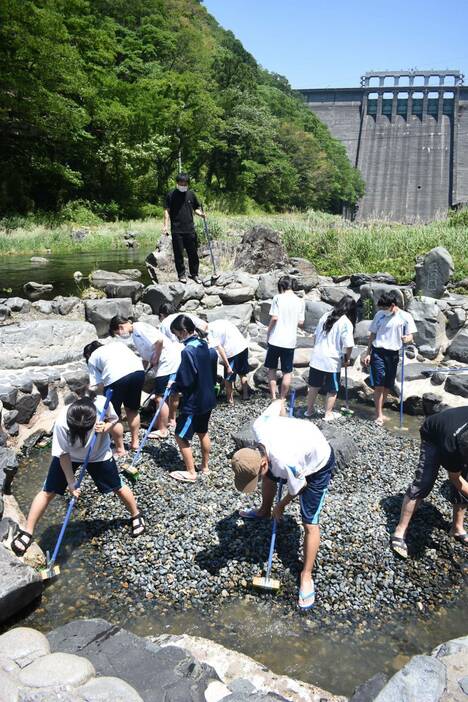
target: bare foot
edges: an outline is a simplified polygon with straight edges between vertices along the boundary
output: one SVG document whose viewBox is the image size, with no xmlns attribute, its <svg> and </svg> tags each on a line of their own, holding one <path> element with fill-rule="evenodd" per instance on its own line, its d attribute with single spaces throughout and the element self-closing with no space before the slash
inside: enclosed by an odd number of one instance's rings
<svg viewBox="0 0 468 702">
<path fill-rule="evenodd" d="M 113 457 L 115 458 L 122 457 L 127 455 L 127 451 L 124 449 L 120 451 L 115 450 L 113 453 Z"/>
<path fill-rule="evenodd" d="M 377 417 L 374 421 L 375 424 L 379 426 L 383 426 L 384 420 L 382 417 Z"/>
</svg>

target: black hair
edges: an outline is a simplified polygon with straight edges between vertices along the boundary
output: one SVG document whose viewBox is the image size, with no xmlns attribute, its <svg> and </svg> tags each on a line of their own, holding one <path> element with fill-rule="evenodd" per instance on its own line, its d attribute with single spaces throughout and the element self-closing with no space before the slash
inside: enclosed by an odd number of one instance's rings
<svg viewBox="0 0 468 702">
<path fill-rule="evenodd" d="M 177 307 L 173 304 L 168 303 L 165 303 L 161 304 L 158 311 L 158 315 L 162 315 L 166 317 L 177 312 Z"/>
<path fill-rule="evenodd" d="M 354 327 L 356 323 L 357 307 L 356 301 L 350 295 L 344 295 L 336 306 L 330 313 L 324 323 L 323 328 L 324 333 L 327 334 L 332 328 L 335 323 L 339 320 L 341 316 L 346 315 Z"/>
<path fill-rule="evenodd" d="M 297 290 L 297 283 L 296 279 L 288 275 L 283 275 L 278 281 L 277 286 L 280 293 L 284 292 L 288 290 L 293 290 L 293 291 Z"/>
<path fill-rule="evenodd" d="M 188 174 L 184 172 L 181 172 L 177 174 L 176 178 L 176 182 L 178 183 L 183 181 L 188 183 L 190 179 Z"/>
<path fill-rule="evenodd" d="M 196 328 L 194 323 L 192 319 L 186 315 L 180 314 L 172 321 L 170 329 L 173 334 L 176 331 L 180 332 L 184 331 L 187 333 L 192 335 L 196 332 Z"/>
<path fill-rule="evenodd" d="M 397 307 L 400 303 L 400 298 L 396 290 L 391 290 L 386 292 L 382 293 L 377 302 L 377 306 L 383 308 L 388 308 L 395 304 Z"/>
<path fill-rule="evenodd" d="M 90 397 L 82 397 L 73 402 L 69 407 L 67 411 L 67 419 L 68 431 L 71 445 L 75 445 L 78 438 L 83 446 L 85 446 L 87 434 L 95 425 L 97 413 L 94 403 Z"/>
<path fill-rule="evenodd" d="M 129 322 L 133 322 L 133 318 L 117 315 L 111 319 L 109 327 L 109 332 L 110 336 L 115 336 L 115 333 L 120 325 Z"/>
<path fill-rule="evenodd" d="M 86 361 L 87 362 L 88 362 L 90 357 L 95 350 L 103 346 L 99 341 L 96 340 L 86 345 L 83 350 L 83 355 Z"/>
</svg>

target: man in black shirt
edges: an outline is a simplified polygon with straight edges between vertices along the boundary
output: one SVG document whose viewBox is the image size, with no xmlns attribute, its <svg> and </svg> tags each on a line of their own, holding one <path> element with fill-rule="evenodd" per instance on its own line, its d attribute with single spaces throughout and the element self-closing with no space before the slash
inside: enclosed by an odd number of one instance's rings
<svg viewBox="0 0 468 702">
<path fill-rule="evenodd" d="M 468 500 L 468 405 L 446 410 L 426 418 L 420 429 L 421 441 L 420 457 L 413 481 L 408 488 L 403 501 L 399 522 L 391 539 L 392 550 L 405 559 L 408 554 L 405 539 L 406 532 L 413 514 L 423 499 L 429 495 L 435 483 L 441 465 L 447 470 L 451 485 L 451 499 L 453 506 L 453 524 L 450 534 L 464 546 L 468 546 L 468 535 L 464 528 L 464 517 Z"/>
<path fill-rule="evenodd" d="M 184 247 L 188 256 L 190 277 L 197 283 L 201 282 L 198 277 L 199 268 L 198 245 L 194 224 L 194 213 L 203 218 L 205 217 L 195 193 L 188 188 L 189 178 L 187 174 L 181 173 L 176 176 L 176 188 L 166 195 L 163 230 L 165 235 L 169 235 L 169 224 L 171 229 L 174 258 L 179 279 L 182 283 L 187 283 L 184 260 Z"/>
</svg>

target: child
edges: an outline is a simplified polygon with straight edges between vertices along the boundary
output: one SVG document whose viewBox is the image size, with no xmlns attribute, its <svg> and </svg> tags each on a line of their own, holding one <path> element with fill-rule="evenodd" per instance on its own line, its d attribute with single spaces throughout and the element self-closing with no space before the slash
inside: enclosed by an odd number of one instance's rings
<svg viewBox="0 0 468 702">
<path fill-rule="evenodd" d="M 325 386 L 327 393 L 325 404 L 325 421 L 331 421 L 342 416 L 333 411 L 340 384 L 341 365 L 349 366 L 350 358 L 354 344 L 353 330 L 356 319 L 356 301 L 348 295 L 343 297 L 333 310 L 324 314 L 319 320 L 315 333 L 315 343 L 311 354 L 309 376 L 308 381 L 309 387 L 305 417 L 312 417 L 314 410 L 314 403 L 321 387 Z"/>
<path fill-rule="evenodd" d="M 238 490 L 249 494 L 255 490 L 259 477 L 262 476 L 262 503 L 259 509 L 239 512 L 243 519 L 259 519 L 272 517 L 277 520 L 281 520 L 285 507 L 299 495 L 302 522 L 305 530 L 303 567 L 301 575 L 298 605 L 301 610 L 308 610 L 315 602 L 315 590 L 312 572 L 320 542 L 319 518 L 335 462 L 333 451 L 324 436 L 316 426 L 299 419 L 284 416 L 284 401 L 278 400 L 268 407 L 253 424 L 253 430 L 257 443 L 256 449 L 244 448 L 233 454 L 232 465 L 235 476 L 235 485 Z M 288 494 L 273 507 L 277 484 L 281 480 L 287 482 Z"/>
<path fill-rule="evenodd" d="M 160 307 L 158 313 L 160 324 L 160 331 L 172 341 L 177 342 L 176 336 L 170 331 L 170 327 L 175 318 L 180 315 L 175 306 L 168 303 L 163 303 Z M 192 313 L 183 313 L 193 321 L 195 328 L 205 334 L 207 333 L 208 327 L 207 322 Z"/>
<path fill-rule="evenodd" d="M 282 377 L 281 390 L 281 395 L 283 399 L 288 395 L 293 367 L 294 352 L 297 340 L 297 326 L 302 327 L 304 323 L 304 301 L 297 297 L 294 292 L 296 285 L 296 280 L 287 275 L 280 278 L 278 282 L 279 294 L 274 297 L 271 305 L 270 312 L 271 317 L 267 332 L 267 351 L 265 361 L 265 366 L 268 370 L 268 379 L 272 401 L 276 399 L 277 391 L 276 374 L 279 360 L 281 364 Z"/>
<path fill-rule="evenodd" d="M 221 319 L 208 323 L 209 347 L 215 347 L 225 366 L 224 374 L 226 395 L 228 404 L 233 405 L 233 385 L 238 374 L 240 376 L 242 393 L 242 399 L 247 400 L 249 396 L 248 382 L 247 375 L 249 371 L 248 352 L 248 342 L 234 324 L 230 321 Z"/>
<path fill-rule="evenodd" d="M 176 424 L 175 436 L 185 464 L 186 470 L 169 473 L 174 479 L 185 482 L 195 482 L 197 477 L 190 442 L 195 432 L 198 436 L 200 441 L 202 456 L 201 472 L 205 475 L 209 473 L 208 461 L 211 445 L 208 433 L 208 426 L 211 413 L 216 404 L 211 354 L 206 341 L 199 338 L 195 331 L 195 326 L 190 318 L 185 315 L 180 315 L 171 323 L 171 330 L 185 347 L 182 352 L 181 363 L 171 390 L 182 394 L 182 402 Z"/>
<path fill-rule="evenodd" d="M 138 352 L 147 365 L 155 368 L 156 374 L 154 392 L 156 402 L 160 403 L 165 392 L 171 375 L 176 372 L 179 367 L 182 349 L 181 344 L 172 342 L 158 330 L 148 323 L 140 322 L 134 322 L 130 319 L 117 316 L 111 320 L 110 327 L 111 336 L 119 335 L 122 339 L 131 337 Z M 164 403 L 158 418 L 156 430 L 149 435 L 149 439 L 166 439 L 169 435 L 169 426 L 175 426 L 175 408 L 168 403 Z"/>
<path fill-rule="evenodd" d="M 426 418 L 420 429 L 421 441 L 419 464 L 416 470 L 414 479 L 407 489 L 402 505 L 400 519 L 391 540 L 391 548 L 403 558 L 407 558 L 408 553 L 405 539 L 407 530 L 412 517 L 422 500 L 428 496 L 435 484 L 441 465 L 447 470 L 451 484 L 450 498 L 453 506 L 453 514 L 451 536 L 466 548 L 468 544 L 468 534 L 464 528 L 464 518 L 468 501 L 468 405 L 449 409 Z"/>
<path fill-rule="evenodd" d="M 145 375 L 141 361 L 132 350 L 123 344 L 114 342 L 103 345 L 98 341 L 94 341 L 84 347 L 83 354 L 88 366 L 91 387 L 99 387 L 104 390 L 113 389 L 112 404 L 119 418 L 121 414 L 121 408 L 123 403 L 131 437 L 131 449 L 136 450 L 139 445 L 140 418 L 139 411 Z M 121 455 L 125 451 L 116 451 Z"/>
<path fill-rule="evenodd" d="M 392 290 L 382 294 L 378 301 L 379 310 L 376 314 L 369 329 L 370 332 L 367 353 L 364 359 L 364 366 L 370 366 L 370 385 L 374 387 L 375 421 L 377 425 L 382 426 L 387 419 L 383 414 L 383 407 L 388 394 L 394 386 L 400 354 L 400 350 L 403 344 L 407 344 L 413 342 L 413 334 L 418 330 L 411 315 L 398 307 L 399 297 L 396 291 Z"/>
<path fill-rule="evenodd" d="M 97 439 L 91 454 L 87 469 L 96 486 L 101 494 L 116 493 L 131 515 L 132 537 L 140 536 L 145 530 L 145 522 L 139 511 L 133 494 L 129 487 L 123 484 L 110 448 L 109 430 L 118 422 L 118 418 L 110 403 L 104 422 L 97 421 L 97 416 L 104 408 L 105 400 L 104 396 L 97 396 L 94 401 L 89 397 L 80 398 L 64 409 L 55 422 L 52 445 L 52 461 L 42 489 L 33 500 L 27 520 L 26 530 L 21 529 L 12 542 L 12 549 L 16 555 L 23 556 L 32 542 L 35 527 L 50 503 L 57 494 L 64 495 L 67 487 L 70 495 L 78 499 L 81 493 L 75 486 L 75 472 L 84 461 L 94 433 L 97 432 Z"/>
</svg>

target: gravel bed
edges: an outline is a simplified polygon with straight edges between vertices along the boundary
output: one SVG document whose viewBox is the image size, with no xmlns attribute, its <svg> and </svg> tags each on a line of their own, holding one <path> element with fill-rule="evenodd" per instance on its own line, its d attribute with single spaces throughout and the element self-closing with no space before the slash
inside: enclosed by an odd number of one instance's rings
<svg viewBox="0 0 468 702">
<path fill-rule="evenodd" d="M 144 537 L 132 540 L 121 505 L 100 496 L 89 481 L 79 503 L 80 514 L 100 521 L 86 521 L 96 552 L 96 572 L 112 579 L 112 598 L 119 597 L 133 609 L 132 602 L 140 609 L 144 600 L 177 608 L 211 608 L 233 598 L 257 600 L 259 606 L 291 612 L 297 601 L 297 581 L 300 568 L 302 533 L 297 502 L 290 505 L 280 527 L 273 570 L 283 587 L 277 595 L 253 592 L 250 585 L 253 576 L 259 574 L 267 557 L 271 527 L 269 523 L 244 523 L 237 515 L 237 508 L 256 505 L 260 493 L 247 497 L 235 492 L 228 458 L 234 448 L 230 433 L 248 419 L 258 416 L 268 401 L 258 397 L 230 408 L 221 402 L 213 413 L 209 431 L 212 439 L 211 474 L 192 484 L 180 484 L 170 478 L 167 472 L 183 467 L 173 438 L 145 450 L 140 479 L 133 488 L 148 525 Z M 343 432 L 351 434 L 359 449 L 349 469 L 335 476 L 322 513 L 322 541 L 315 573 L 317 593 L 316 607 L 307 615 L 323 622 L 354 623 L 397 612 L 429 612 L 458 597 L 463 589 L 464 549 L 448 536 L 451 508 L 443 494 L 444 470 L 433 492 L 413 519 L 408 541 L 410 558 L 404 563 L 389 549 L 389 536 L 398 519 L 402 496 L 416 464 L 420 442 L 407 436 L 393 434 L 367 420 L 353 417 L 339 422 Z M 195 457 L 199 458 L 198 441 L 194 439 Z"/>
</svg>

